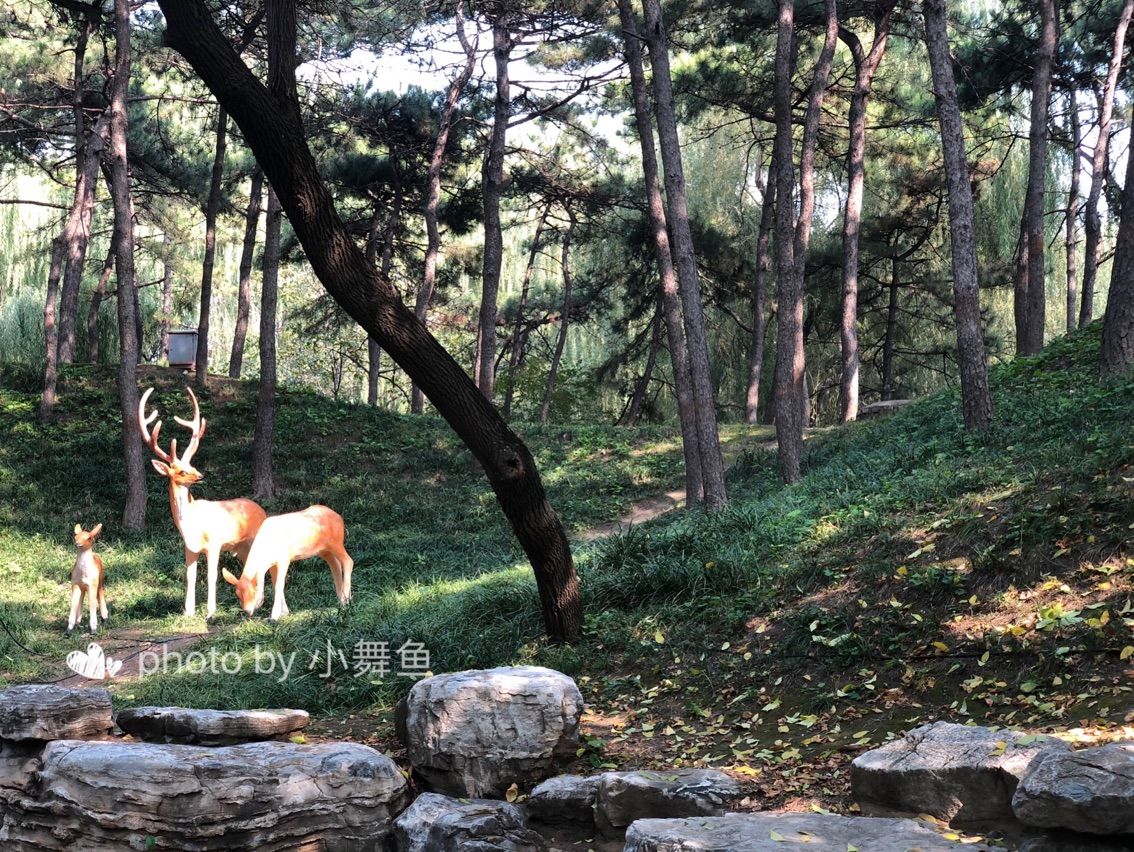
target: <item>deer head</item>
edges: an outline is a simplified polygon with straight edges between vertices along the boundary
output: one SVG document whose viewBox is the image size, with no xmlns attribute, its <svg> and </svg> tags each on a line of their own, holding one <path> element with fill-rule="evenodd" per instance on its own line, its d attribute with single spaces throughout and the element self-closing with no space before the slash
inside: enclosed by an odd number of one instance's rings
<svg viewBox="0 0 1134 852">
<path fill-rule="evenodd" d="M 74 544 L 80 549 L 85 549 L 93 546 L 95 540 L 101 533 L 103 526 L 100 522 L 94 528 L 89 531 L 84 531 L 79 523 L 74 526 Z"/>
<path fill-rule="evenodd" d="M 156 410 L 147 416 L 145 409 L 153 388 L 147 389 L 139 402 L 138 419 L 139 427 L 144 442 L 157 458 L 150 461 L 159 474 L 168 478 L 176 485 L 190 486 L 202 480 L 204 475 L 192 466 L 191 461 L 205 432 L 206 422 L 201 416 L 197 399 L 191 388 L 185 387 L 193 405 L 193 418 L 189 421 L 174 417 L 177 423 L 189 429 L 191 433 L 190 441 L 182 455 L 178 458 L 176 438 L 171 443 L 170 453 L 166 453 L 160 446 L 158 441 L 162 424 Z M 151 432 L 148 426 L 156 421 Z"/>
<path fill-rule="evenodd" d="M 234 587 L 240 607 L 250 617 L 263 602 L 265 590 L 264 575 L 259 573 L 250 573 L 245 571 L 239 579 L 226 568 L 222 568 L 222 575 L 225 580 Z"/>
</svg>

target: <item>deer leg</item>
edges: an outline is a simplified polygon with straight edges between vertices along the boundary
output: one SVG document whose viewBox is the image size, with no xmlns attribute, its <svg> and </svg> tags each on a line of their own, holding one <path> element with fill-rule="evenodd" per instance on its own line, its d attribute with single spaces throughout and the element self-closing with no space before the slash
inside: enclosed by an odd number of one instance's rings
<svg viewBox="0 0 1134 852">
<path fill-rule="evenodd" d="M 340 564 L 333 553 L 323 553 L 322 557 L 330 569 L 334 585 L 337 598 L 341 604 L 342 601 L 342 573 Z"/>
<path fill-rule="evenodd" d="M 71 635 L 75 626 L 79 619 L 80 615 L 82 599 L 82 590 L 77 584 L 72 584 L 70 610 L 67 629 L 67 634 Z"/>
<path fill-rule="evenodd" d="M 283 562 L 277 566 L 276 574 L 274 579 L 273 598 L 273 605 L 270 620 L 274 622 L 279 620 L 284 615 L 290 614 L 286 604 L 285 593 L 285 582 L 289 563 Z"/>
<path fill-rule="evenodd" d="M 101 577 L 98 584 L 98 598 L 101 616 L 104 622 L 109 618 L 104 586 Z"/>
<path fill-rule="evenodd" d="M 354 564 L 353 560 L 343 547 L 339 556 L 339 561 L 342 578 L 342 595 L 339 601 L 343 604 L 349 603 L 352 597 L 351 579 Z"/>
<path fill-rule="evenodd" d="M 197 573 L 197 563 L 200 552 L 195 552 L 185 548 L 184 554 L 186 574 L 186 593 L 184 613 L 187 616 L 194 616 L 196 607 L 195 600 Z"/>
<path fill-rule="evenodd" d="M 88 587 L 86 595 L 87 599 L 89 615 L 89 623 L 91 636 L 97 634 L 98 629 L 97 614 L 97 591 L 92 587 Z"/>
<path fill-rule="evenodd" d="M 206 619 L 211 619 L 215 616 L 216 606 L 217 583 L 219 571 L 220 547 L 211 547 L 206 551 L 207 569 L 207 604 Z"/>
</svg>

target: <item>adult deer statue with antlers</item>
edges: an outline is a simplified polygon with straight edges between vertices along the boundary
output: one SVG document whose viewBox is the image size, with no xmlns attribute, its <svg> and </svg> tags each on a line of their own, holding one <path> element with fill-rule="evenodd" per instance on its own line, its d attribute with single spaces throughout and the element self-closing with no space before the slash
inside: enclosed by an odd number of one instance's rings
<svg viewBox="0 0 1134 852">
<path fill-rule="evenodd" d="M 178 458 L 176 438 L 171 443 L 170 453 L 166 453 L 158 443 L 162 423 L 156 410 L 147 416 L 145 409 L 153 388 L 147 389 L 139 402 L 139 426 L 143 440 L 157 458 L 151 460 L 156 471 L 169 480 L 169 501 L 173 519 L 183 539 L 186 573 L 185 615 L 194 616 L 196 609 L 196 579 L 198 558 L 202 552 L 206 555 L 208 589 L 207 618 L 212 618 L 215 613 L 219 561 L 222 550 L 232 552 L 244 563 L 258 531 L 266 516 L 264 510 L 252 500 L 243 498 L 215 501 L 193 499 L 189 488 L 202 480 L 204 476 L 190 463 L 205 432 L 206 422 L 201 416 L 197 399 L 191 388 L 186 387 L 193 404 L 193 419 L 188 421 L 175 417 L 175 422 L 191 430 L 190 441 L 183 454 Z M 148 428 L 156 420 L 152 431 Z"/>
</svg>

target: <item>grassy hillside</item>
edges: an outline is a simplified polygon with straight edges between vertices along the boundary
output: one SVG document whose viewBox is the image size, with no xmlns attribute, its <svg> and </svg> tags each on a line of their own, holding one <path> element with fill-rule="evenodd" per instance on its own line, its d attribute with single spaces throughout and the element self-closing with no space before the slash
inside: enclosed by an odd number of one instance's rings
<svg viewBox="0 0 1134 852">
<path fill-rule="evenodd" d="M 1127 667 L 1134 664 L 1134 553 L 1134 377 L 1101 384 L 1095 375 L 1099 329 L 1092 328 L 994 371 L 996 423 L 979 435 L 964 432 L 955 393 L 925 398 L 889 419 L 819 432 L 809 439 L 803 481 L 787 489 L 779 484 L 765 433 L 734 425 L 724 432 L 734 446 L 749 446 L 730 467 L 731 508 L 715 517 L 679 512 L 615 538 L 575 549 L 588 611 L 584 641 L 575 648 L 550 648 L 540 642 L 534 583 L 470 457 L 438 421 L 389 415 L 301 394 L 281 394 L 279 469 L 284 490 L 270 512 L 323 501 L 343 512 L 357 566 L 354 604 L 339 612 L 325 567 L 303 567 L 289 579 L 292 616 L 279 625 L 237 619 L 230 590 L 223 588 L 219 634 L 200 647 L 252 657 L 254 646 L 326 664 L 327 645 L 348 657 L 358 641 L 422 642 L 432 651 L 434 670 L 522 661 L 556 666 L 577 676 L 590 703 L 588 759 L 595 763 L 708 763 L 764 776 L 767 796 L 824 786 L 837 791 L 847 754 L 929 717 L 982 719 L 995 723 L 1112 732 L 1134 717 Z M 0 395 L 0 604 L 21 641 L 47 658 L 32 657 L 0 635 L 0 657 L 9 680 L 40 674 L 70 646 L 62 641 L 70 526 L 76 521 L 107 521 L 112 609 L 118 625 L 160 634 L 202 626 L 180 618 L 179 549 L 159 480 L 152 475 L 148 534 L 123 538 L 113 529 L 120 492 L 111 375 L 79 368 L 65 375 L 60 421 L 45 429 L 34 423 L 34 397 L 8 386 Z M 680 450 L 665 430 L 526 429 L 557 507 L 574 530 L 615 517 L 627 503 L 680 484 Z M 122 701 L 219 706 L 297 705 L 327 714 L 386 708 L 409 687 L 406 679 L 359 677 L 342 664 L 281 681 L 276 676 L 160 675 L 120 687 Z M 202 402 L 211 430 L 199 458 L 208 475 L 200 496 L 225 496 L 246 491 L 253 388 L 224 382 Z M 160 405 L 181 411 L 173 376 L 161 375 Z"/>
</svg>

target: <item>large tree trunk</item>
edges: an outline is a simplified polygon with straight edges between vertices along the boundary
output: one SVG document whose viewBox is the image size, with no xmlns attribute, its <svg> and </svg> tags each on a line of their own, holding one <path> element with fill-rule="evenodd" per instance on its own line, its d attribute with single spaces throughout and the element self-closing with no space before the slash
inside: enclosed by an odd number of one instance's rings
<svg viewBox="0 0 1134 852">
<path fill-rule="evenodd" d="M 667 38 L 659 0 L 643 0 L 645 39 L 653 72 L 654 103 L 667 203 L 667 219 L 672 239 L 673 252 L 682 306 L 696 416 L 704 505 L 711 511 L 717 511 L 727 506 L 727 493 L 718 433 L 714 394 L 699 282 L 699 275 L 692 236 L 670 70 Z"/>
<path fill-rule="evenodd" d="M 774 113 L 776 129 L 772 160 L 778 164 L 776 176 L 777 340 L 774 385 L 774 410 L 781 477 L 788 483 L 797 482 L 801 475 L 802 441 L 802 405 L 804 374 L 803 345 L 803 300 L 795 271 L 796 261 L 794 247 L 795 226 L 792 115 L 792 43 L 794 27 L 794 0 L 780 0 L 774 70 Z"/>
<path fill-rule="evenodd" d="M 842 241 L 843 247 L 841 340 L 842 372 L 840 388 L 840 421 L 845 423 L 856 419 L 859 405 L 860 365 L 857 330 L 859 243 L 865 179 L 865 154 L 867 106 L 875 74 L 883 58 L 888 40 L 890 19 L 895 2 L 886 2 L 878 8 L 873 41 L 869 53 L 864 54 L 860 40 L 852 31 L 840 29 L 840 35 L 851 51 L 856 71 L 848 118 L 850 142 L 847 158 L 848 192 L 845 204 Z"/>
<path fill-rule="evenodd" d="M 38 415 L 41 422 L 47 422 L 53 413 L 56 400 L 58 368 L 58 339 L 57 316 L 58 285 L 61 278 L 64 249 L 64 240 L 61 234 L 52 241 L 47 285 L 43 316 L 45 351 L 44 381 Z"/>
<path fill-rule="evenodd" d="M 242 250 L 239 266 L 238 307 L 228 374 L 230 378 L 240 379 L 251 306 L 251 285 L 255 246 L 263 199 L 263 171 L 257 166 L 252 173 Z"/>
<path fill-rule="evenodd" d="M 618 0 L 627 63 L 630 72 L 636 124 L 642 155 L 643 171 L 653 248 L 662 287 L 662 308 L 672 365 L 684 456 L 687 506 L 697 505 L 703 498 L 703 483 L 696 411 L 676 273 L 674 268 L 659 178 L 659 169 L 654 141 L 647 86 L 643 65 L 639 31 L 631 0 Z"/>
<path fill-rule="evenodd" d="M 415 316 L 425 324 L 436 283 L 436 272 L 440 249 L 439 213 L 441 197 L 441 176 L 445 160 L 445 153 L 459 97 L 468 84 L 475 67 L 476 51 L 468 42 L 464 27 L 463 10 L 463 0 L 459 0 L 456 9 L 456 34 L 465 54 L 466 60 L 461 70 L 450 84 L 440 118 L 428 173 L 428 193 L 424 214 L 427 236 L 427 246 L 424 261 L 424 268 L 415 303 Z M 418 385 L 413 385 L 411 392 L 411 413 L 420 414 L 424 412 L 424 396 Z"/>
<path fill-rule="evenodd" d="M 115 257 L 115 247 L 111 245 L 106 257 L 95 289 L 92 294 L 87 317 L 87 349 L 89 362 L 96 365 L 99 361 L 100 355 L 100 347 L 98 329 L 98 317 L 100 308 L 105 296 L 109 278 L 114 269 Z M 163 356 L 167 351 L 163 349 Z"/>
<path fill-rule="evenodd" d="M 256 423 L 254 431 L 252 462 L 253 496 L 257 499 L 268 500 L 274 498 L 275 492 L 272 459 L 275 411 L 275 397 L 277 381 L 276 360 L 276 326 L 281 245 L 282 209 L 274 188 L 269 185 L 266 220 L 265 242 L 263 255 L 259 345 L 260 369 Z"/>
<path fill-rule="evenodd" d="M 1074 332 L 1077 327 L 1078 293 L 1078 281 L 1077 258 L 1079 198 L 1081 179 L 1081 162 L 1080 157 L 1081 131 L 1075 92 L 1073 89 L 1068 96 L 1069 103 L 1068 120 L 1072 149 L 1071 178 L 1066 213 L 1066 236 L 1065 243 L 1066 265 L 1066 332 Z"/>
<path fill-rule="evenodd" d="M 1122 196 L 1121 212 L 1113 262 L 1111 280 L 1103 326 L 1100 368 L 1103 375 L 1117 374 L 1130 368 L 1134 361 L 1134 156 L 1128 156 L 1125 184 Z"/>
<path fill-rule="evenodd" d="M 483 186 L 484 240 L 482 278 L 482 291 L 477 334 L 477 347 L 474 367 L 478 386 L 487 400 L 494 399 L 497 300 L 499 291 L 503 253 L 503 239 L 501 217 L 501 202 L 503 194 L 506 133 L 510 115 L 509 61 L 514 44 L 510 30 L 510 10 L 505 8 L 493 19 L 493 52 L 496 70 L 496 89 L 494 103 L 494 121 L 483 168 Z"/>
<path fill-rule="evenodd" d="M 1052 69 L 1057 41 L 1057 21 L 1054 0 L 1038 0 L 1041 23 L 1041 41 L 1036 55 L 1032 80 L 1029 143 L 1029 173 L 1023 213 L 1023 229 L 1027 251 L 1027 288 L 1017 287 L 1016 298 L 1025 297 L 1025 306 L 1016 310 L 1016 315 L 1024 320 L 1024 332 L 1017 331 L 1017 338 L 1024 345 L 1018 348 L 1018 354 L 1036 354 L 1043 348 L 1046 316 L 1046 281 L 1044 223 L 1048 136 L 1048 122 Z"/>
<path fill-rule="evenodd" d="M 775 223 L 776 178 L 778 173 L 778 165 L 773 155 L 769 163 L 768 177 L 764 192 L 757 241 L 756 259 L 752 290 L 752 334 L 749 352 L 749 376 L 745 404 L 745 419 L 748 424 L 757 425 L 768 323 L 767 306 L 767 282 L 770 265 L 770 239 Z"/>
<path fill-rule="evenodd" d="M 515 393 L 516 373 L 523 360 L 522 355 L 524 341 L 523 324 L 530 288 L 542 236 L 550 210 L 550 205 L 546 205 L 542 212 L 533 236 L 522 284 L 521 293 L 510 343 L 509 356 L 509 377 L 502 412 L 506 421 L 511 419 L 511 410 Z"/>
<path fill-rule="evenodd" d="M 563 305 L 558 336 L 549 371 L 539 417 L 541 425 L 548 422 L 557 377 L 567 339 L 572 308 L 573 284 L 570 268 L 570 254 L 571 242 L 576 222 L 573 212 L 568 208 L 569 224 L 562 243 L 561 264 L 564 292 Z"/>
<path fill-rule="evenodd" d="M 962 124 L 949 52 L 945 0 L 924 0 L 925 31 L 941 134 L 949 201 L 954 303 L 964 420 L 969 429 L 983 427 L 992 420 L 992 404 L 980 309 L 970 176 L 967 164 Z"/>
<path fill-rule="evenodd" d="M 292 0 L 268 0 L 269 55 L 276 58 L 269 68 L 269 88 L 265 88 L 242 63 L 215 24 L 203 0 L 159 0 L 167 21 L 166 41 L 181 52 L 234 117 L 274 188 L 317 277 L 341 306 L 370 333 L 423 391 L 481 464 L 503 510 L 533 566 L 546 630 L 552 641 L 576 641 L 583 621 L 579 583 L 564 530 L 548 500 L 531 454 L 461 368 L 402 301 L 396 289 L 370 266 L 340 219 L 306 142 L 291 60 L 295 51 L 295 8 Z"/>
<path fill-rule="evenodd" d="M 58 341 L 58 361 L 67 365 L 75 360 L 75 348 L 78 320 L 78 301 L 90 232 L 97 181 L 99 153 L 92 149 L 92 144 L 101 149 L 104 143 L 93 136 L 88 140 L 84 115 L 84 63 L 89 37 L 95 26 L 92 16 L 97 13 L 92 11 L 91 15 L 84 14 L 78 22 L 79 30 L 75 50 L 72 99 L 74 125 L 76 168 L 76 182 L 72 205 L 63 234 L 65 259 L 59 310 Z"/>
<path fill-rule="evenodd" d="M 216 130 L 215 152 L 205 213 L 205 241 L 202 267 L 201 300 L 198 327 L 197 346 L 195 356 L 195 384 L 200 388 L 206 387 L 207 383 L 211 303 L 216 244 L 216 222 L 220 207 L 227 134 L 228 116 L 223 106 L 218 106 Z"/>
<path fill-rule="evenodd" d="M 1112 53 L 1104 86 L 1099 104 L 1099 116 L 1096 141 L 1092 158 L 1091 183 L 1086 204 L 1085 251 L 1082 287 L 1082 299 L 1079 317 L 1079 326 L 1087 325 L 1092 320 L 1095 285 L 1099 261 L 1101 234 L 1101 220 L 1099 212 L 1099 204 L 1107 175 L 1110 129 L 1114 105 L 1115 92 L 1122 63 L 1126 35 L 1134 13 L 1134 0 L 1125 0 L 1114 36 Z"/>
<path fill-rule="evenodd" d="M 133 204 L 130 191 L 127 157 L 127 96 L 131 69 L 129 0 L 115 0 L 116 58 L 111 93 L 109 129 L 109 167 L 114 213 L 113 243 L 115 247 L 117 288 L 117 307 L 120 339 L 119 352 L 118 387 L 126 481 L 126 498 L 122 522 L 124 530 L 137 531 L 144 528 L 146 505 L 145 473 L 142 444 L 139 438 L 137 381 L 136 376 L 138 342 L 136 338 Z"/>
</svg>

